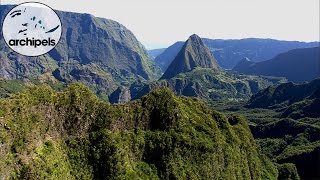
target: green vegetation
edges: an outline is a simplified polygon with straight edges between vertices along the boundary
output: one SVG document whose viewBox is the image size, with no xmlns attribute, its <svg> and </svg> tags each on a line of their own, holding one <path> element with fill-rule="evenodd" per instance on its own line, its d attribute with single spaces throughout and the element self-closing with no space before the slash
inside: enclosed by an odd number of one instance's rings
<svg viewBox="0 0 320 180">
<path fill-rule="evenodd" d="M 48 80 L 58 81 L 62 84 L 76 82 L 80 82 L 90 87 L 91 90 L 95 91 L 97 95 L 107 101 L 110 95 L 118 88 L 124 87 L 129 88 L 131 84 L 139 82 L 146 82 L 158 79 L 161 74 L 161 70 L 157 67 L 155 63 L 148 55 L 146 50 L 143 46 L 136 38 L 134 34 L 124 26 L 115 21 L 97 17 L 87 14 L 57 11 L 65 30 L 62 33 L 61 39 L 63 39 L 53 50 L 46 54 L 38 57 L 28 57 L 19 55 L 8 48 L 3 38 L 0 38 L 0 62 L 1 66 L 0 73 L 0 80 L 15 80 L 19 81 L 23 79 L 31 80 L 40 78 L 40 82 Z M 5 16 L 13 7 L 9 5 L 1 5 L 0 18 Z M 12 92 L 14 93 L 20 90 L 12 89 L 8 93 L 6 89 L 2 89 L 0 83 L 0 97 L 6 96 Z"/>
<path fill-rule="evenodd" d="M 25 87 L 24 83 L 20 80 L 14 80 L 8 81 L 10 80 L 0 80 L 0 96 L 1 98 L 6 97 L 7 97 L 12 93 L 16 93 L 22 91 Z"/>
<path fill-rule="evenodd" d="M 318 109 L 319 105 L 319 78 L 309 83 L 298 85 L 291 83 L 287 83 L 265 89 L 252 96 L 248 103 L 243 102 L 231 103 L 222 102 L 218 103 L 212 103 L 212 107 L 228 114 L 242 114 L 248 118 L 250 127 L 254 137 L 261 148 L 262 152 L 275 162 L 280 163 L 291 163 L 295 165 L 299 174 L 302 179 L 315 179 L 319 178 L 318 169 L 319 165 L 320 133 L 320 118 Z M 282 170 L 279 170 L 279 178 L 284 176 L 280 174 Z M 286 177 L 289 179 L 296 179 L 292 177 Z M 289 169 L 294 170 L 294 168 Z"/>
<path fill-rule="evenodd" d="M 37 79 L 32 79 L 14 80 L 0 80 L 0 98 L 3 98 L 8 97 L 12 94 L 14 94 L 20 92 L 26 88 L 27 87 L 29 87 L 37 85 L 47 85 L 56 90 L 60 90 L 66 87 L 67 86 L 63 83 L 57 81 L 41 80 L 39 79 L 40 77 Z"/>
<path fill-rule="evenodd" d="M 260 90 L 268 87 L 268 86 L 283 82 L 286 80 L 282 78 L 262 77 L 247 75 L 240 75 L 222 71 L 217 71 L 213 69 L 197 67 L 191 71 L 185 73 L 181 73 L 172 78 L 153 82 L 141 87 L 136 94 L 134 98 L 138 98 L 151 91 L 163 87 L 168 87 L 178 95 L 197 97 L 202 99 L 209 103 L 212 102 L 216 103 L 218 101 L 233 102 L 241 102 L 249 100 L 252 94 L 256 93 Z"/>
<path fill-rule="evenodd" d="M 62 41 L 48 54 L 37 57 L 26 57 L 18 55 L 5 46 L 4 39 L 0 39 L 0 179 L 203 179 L 296 179 L 319 178 L 320 126 L 320 79 L 300 85 L 286 82 L 285 78 L 245 75 L 221 70 L 210 51 L 198 36 L 192 35 L 184 45 L 174 46 L 179 50 L 165 51 L 171 55 L 162 57 L 166 60 L 159 63 L 167 70 L 160 81 L 156 81 L 160 76 L 160 70 L 148 56 L 144 48 L 130 31 L 115 21 L 97 18 L 87 14 L 68 13 L 57 11 L 65 28 L 62 35 Z M 221 40 L 214 41 L 206 40 L 223 67 L 231 67 L 245 55 L 258 60 L 276 53 L 273 46 L 265 53 L 269 46 L 263 46 L 263 51 L 242 44 L 259 44 L 256 39 L 236 40 L 225 41 Z M 309 68 L 297 60 L 307 57 L 317 63 L 317 56 L 303 53 L 316 51 L 320 48 L 296 50 L 280 55 L 274 58 L 283 61 L 272 71 L 298 82 L 315 77 L 316 65 Z M 293 59 L 295 68 L 286 68 L 288 59 Z M 244 61 L 242 67 L 264 64 Z M 1 17 L 11 6 L 1 6 Z M 276 51 L 283 51 L 290 46 L 282 45 Z M 123 103 L 138 98 L 130 103 L 114 105 L 109 103 Z M 273 40 L 262 40 L 267 44 L 274 44 Z M 262 71 L 266 70 L 265 66 L 257 67 Z M 270 86 L 280 83 L 285 83 L 279 86 Z M 303 74 L 307 69 L 311 72 Z"/>
<path fill-rule="evenodd" d="M 302 179 L 313 178 L 318 178 L 317 170 L 318 164 L 318 152 L 320 148 L 320 125 L 319 127 L 320 118 L 311 118 L 309 117 L 298 119 L 281 118 L 282 111 L 276 111 L 271 109 L 251 108 L 246 108 L 242 106 L 246 103 L 238 103 L 228 104 L 221 102 L 222 103 L 212 104 L 212 106 L 227 114 L 234 115 L 241 114 L 248 118 L 251 131 L 257 143 L 261 148 L 262 152 L 277 163 L 291 163 L 295 165 L 299 174 Z M 290 179 L 290 177 L 284 178 L 285 176 L 282 175 L 279 169 L 279 178 Z M 294 168 L 290 169 L 294 171 Z"/>
<path fill-rule="evenodd" d="M 0 100 L 0 173 L 2 177 L 17 179 L 94 179 L 139 179 L 214 179 L 276 179 L 278 174 L 277 168 L 257 147 L 245 119 L 238 116 L 226 116 L 210 109 L 202 102 L 195 98 L 177 97 L 168 89 L 162 89 L 155 91 L 140 99 L 123 105 L 111 105 L 98 99 L 89 89 L 80 84 L 72 84 L 60 92 L 53 91 L 49 86 L 34 86 L 10 97 Z"/>
<path fill-rule="evenodd" d="M 219 39 L 212 39 L 202 38 L 203 43 L 208 47 L 213 54 L 217 61 L 220 66 L 225 69 L 231 69 L 237 65 L 242 58 L 247 58 L 254 62 L 258 62 L 268 60 L 273 58 L 278 54 L 286 52 L 293 49 L 302 48 L 308 48 L 315 47 L 319 46 L 319 42 L 312 42 L 308 43 L 295 41 L 282 41 L 271 39 L 262 39 L 252 38 L 227 40 Z M 155 61 L 162 70 L 164 72 L 168 67 L 177 55 L 182 48 L 184 42 L 179 41 L 168 47 L 163 53 L 162 53 L 155 58 Z M 289 66 L 285 67 L 290 69 Z"/>
<path fill-rule="evenodd" d="M 288 163 L 283 164 L 277 165 L 277 167 L 279 171 L 279 177 L 278 177 L 279 179 L 294 180 L 298 180 L 300 179 L 298 173 L 297 175 L 297 170 L 294 164 Z"/>
</svg>

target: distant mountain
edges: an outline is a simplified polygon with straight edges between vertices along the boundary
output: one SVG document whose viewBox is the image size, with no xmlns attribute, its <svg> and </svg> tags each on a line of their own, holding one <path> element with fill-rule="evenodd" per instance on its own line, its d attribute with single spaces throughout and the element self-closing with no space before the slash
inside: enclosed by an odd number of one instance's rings
<svg viewBox="0 0 320 180">
<path fill-rule="evenodd" d="M 274 58 L 266 61 L 260 62 L 255 63 L 247 59 L 243 59 L 232 69 L 235 71 L 246 74 L 250 74 L 270 76 L 286 77 L 289 81 L 298 82 L 309 81 L 320 76 L 320 47 L 316 47 L 312 48 L 296 49 L 278 55 Z"/>
<path fill-rule="evenodd" d="M 290 117 L 296 119 L 306 117 L 320 117 L 320 111 L 318 111 L 318 107 L 320 107 L 320 77 L 308 83 L 298 85 L 291 82 L 282 84 L 278 86 L 271 86 L 259 92 L 251 97 L 247 104 L 247 107 L 254 108 L 262 108 L 281 109 L 282 113 L 281 117 Z"/>
<path fill-rule="evenodd" d="M 201 68 L 209 68 L 213 69 L 217 71 L 219 70 L 219 67 L 215 59 L 208 48 L 206 46 L 202 41 L 200 37 L 194 34 L 194 35 L 190 36 L 188 40 L 185 43 L 180 51 L 167 69 L 161 78 L 162 79 L 168 79 L 173 77 L 180 73 L 184 73 L 192 70 L 198 67 Z"/>
<path fill-rule="evenodd" d="M 182 42 L 177 42 L 165 49 L 166 50 L 155 58 L 155 63 L 161 68 L 162 72 L 164 72 L 166 71 L 168 67 L 174 59 L 181 49 L 183 47 L 184 43 L 184 42 L 180 41 Z"/>
<path fill-rule="evenodd" d="M 285 41 L 270 39 L 246 38 L 248 39 L 232 40 L 221 40 L 203 39 L 204 43 L 209 47 L 214 54 L 220 66 L 227 69 L 231 69 L 242 59 L 246 57 L 252 61 L 257 62 L 268 60 L 272 58 L 281 53 L 283 53 L 293 49 L 302 48 L 306 48 L 315 47 L 319 46 L 319 42 L 310 42 L 310 43 L 294 41 Z"/>
<path fill-rule="evenodd" d="M 250 59 L 246 57 L 242 59 L 241 59 L 237 65 L 233 68 L 233 71 L 244 70 L 248 70 L 252 67 L 250 66 L 254 66 L 256 63 L 250 60 Z"/>
<path fill-rule="evenodd" d="M 9 79 L 35 78 L 45 73 L 49 73 L 61 82 L 71 82 L 80 81 L 107 96 L 120 86 L 126 86 L 131 83 L 137 81 L 146 81 L 160 78 L 160 70 L 151 59 L 148 55 L 146 50 L 140 42 L 136 38 L 131 31 L 117 22 L 111 20 L 95 17 L 88 14 L 73 13 L 69 12 L 57 11 L 63 25 L 62 36 L 58 45 L 51 51 L 47 54 L 37 57 L 26 57 L 13 52 L 6 46 L 2 36 L 0 36 L 0 78 Z M 3 21 L 5 14 L 14 6 L 4 5 L 0 5 L 0 20 Z"/>
<path fill-rule="evenodd" d="M 147 51 L 149 55 L 152 59 L 156 59 L 155 58 L 166 50 L 166 48 L 159 48 L 161 49 L 157 49 L 147 50 Z"/>
<path fill-rule="evenodd" d="M 158 89 L 162 87 L 167 87 L 169 88 L 178 95 L 197 97 L 202 99 L 208 102 L 217 101 L 223 101 L 227 102 L 232 101 L 245 101 L 249 99 L 252 95 L 256 93 L 260 90 L 272 85 L 281 83 L 286 81 L 285 79 L 281 78 L 265 77 L 261 77 L 249 75 L 241 75 L 233 74 L 228 72 L 220 71 L 216 71 L 211 68 L 196 68 L 193 70 L 185 73 L 181 73 L 169 79 L 164 79 L 159 81 L 155 81 L 147 84 L 139 88 L 134 94 L 133 99 L 139 98 L 148 93 L 154 90 Z"/>
<path fill-rule="evenodd" d="M 197 97 L 209 102 L 212 101 L 242 101 L 247 100 L 254 94 L 260 90 L 266 88 L 271 85 L 278 84 L 287 81 L 283 78 L 280 78 L 246 75 L 235 74 L 231 72 L 225 71 L 219 68 L 214 57 L 206 46 L 197 35 L 192 35 L 184 44 L 182 48 L 160 80 L 138 86 L 131 88 L 131 96 L 134 100 L 154 90 L 164 87 L 170 88 L 175 94 L 180 95 Z"/>
<path fill-rule="evenodd" d="M 212 39 L 202 38 L 203 42 L 207 45 L 216 58 L 218 63 L 222 68 L 227 69 L 231 69 L 242 59 L 246 57 L 254 62 L 258 62 L 268 60 L 272 58 L 281 53 L 283 53 L 293 49 L 302 48 L 307 48 L 319 46 L 319 42 L 312 42 L 310 43 L 294 41 L 284 41 L 269 39 L 262 39 L 252 38 L 236 40 L 232 40 Z M 162 69 L 163 73 L 173 60 L 180 50 L 184 42 L 177 42 L 174 47 L 173 45 L 169 47 L 161 54 L 155 60 L 157 64 Z"/>
</svg>

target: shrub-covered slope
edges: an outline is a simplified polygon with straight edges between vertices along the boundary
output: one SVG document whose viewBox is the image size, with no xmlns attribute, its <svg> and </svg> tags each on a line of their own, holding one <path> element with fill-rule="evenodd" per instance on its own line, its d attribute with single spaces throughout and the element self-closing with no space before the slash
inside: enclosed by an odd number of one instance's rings
<svg viewBox="0 0 320 180">
<path fill-rule="evenodd" d="M 279 163 L 292 163 L 296 165 L 299 174 L 302 179 L 316 179 L 320 178 L 319 170 L 320 166 L 319 162 L 320 138 L 320 127 L 316 125 L 311 124 L 295 120 L 289 119 L 281 119 L 281 120 L 263 125 L 259 125 L 255 127 L 252 127 L 252 132 L 257 141 L 261 146 L 263 152 L 275 161 Z"/>
<path fill-rule="evenodd" d="M 253 111 L 263 112 L 261 108 L 268 108 L 267 114 L 260 113 L 261 118 L 252 118 L 256 124 L 251 127 L 254 137 L 258 139 L 258 142 L 261 146 L 263 152 L 275 161 L 279 163 L 294 163 L 296 166 L 299 174 L 302 179 L 319 179 L 320 177 L 319 171 L 320 165 L 319 160 L 320 138 L 320 115 L 319 111 L 320 103 L 320 79 L 316 79 L 308 83 L 301 84 L 285 83 L 278 86 L 272 86 L 252 96 L 247 105 Z M 275 111 L 271 118 L 269 117 L 271 109 Z"/>
<path fill-rule="evenodd" d="M 162 89 L 155 91 L 140 99 L 123 105 L 111 105 L 101 101 L 85 87 L 79 84 L 73 84 L 61 92 L 57 92 L 46 86 L 36 86 L 5 99 L 0 99 L 0 176 L 6 178 L 12 177 L 16 179 L 28 178 L 33 179 L 99 179 L 103 178 L 124 179 L 172 179 L 176 178 L 181 179 L 189 178 L 194 179 L 276 179 L 278 173 L 276 167 L 260 152 L 255 143 L 245 120 L 241 117 L 233 116 L 228 118 L 223 114 L 210 110 L 198 99 L 183 97 L 176 97 L 169 89 Z"/>
<path fill-rule="evenodd" d="M 215 59 L 208 48 L 198 36 L 194 34 L 189 37 L 178 54 L 163 75 L 160 80 L 148 84 L 139 89 L 133 94 L 132 98 L 138 98 L 153 90 L 163 86 L 168 87 L 178 95 L 183 95 L 188 96 L 199 97 L 208 101 L 215 100 L 227 100 L 236 101 L 249 99 L 251 95 L 275 83 L 284 82 L 284 78 L 261 77 L 233 74 L 222 70 L 218 65 Z"/>
<path fill-rule="evenodd" d="M 277 86 L 271 86 L 263 90 L 252 96 L 247 105 L 248 107 L 253 108 L 264 108 L 279 109 L 283 112 L 281 117 L 290 117 L 296 119 L 306 117 L 310 117 L 315 118 L 320 117 L 320 111 L 317 110 L 320 106 L 320 78 L 314 80 L 309 83 L 299 84 L 294 84 L 290 82 L 288 83 L 281 84 Z"/>
<path fill-rule="evenodd" d="M 249 75 L 243 75 L 235 74 L 224 71 L 217 71 L 213 69 L 209 68 L 196 68 L 191 71 L 185 73 L 181 73 L 172 78 L 158 81 L 152 82 L 139 88 L 134 94 L 133 98 L 139 98 L 144 95 L 156 89 L 163 87 L 168 87 L 178 95 L 198 97 L 207 101 L 223 100 L 227 102 L 232 101 L 246 101 L 254 94 L 263 89 L 275 84 L 286 82 L 285 78 L 261 77 Z"/>
</svg>

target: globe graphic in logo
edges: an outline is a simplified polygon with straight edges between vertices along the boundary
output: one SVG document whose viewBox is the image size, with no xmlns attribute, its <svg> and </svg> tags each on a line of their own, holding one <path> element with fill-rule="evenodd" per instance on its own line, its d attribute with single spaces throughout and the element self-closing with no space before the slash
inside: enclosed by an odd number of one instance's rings
<svg viewBox="0 0 320 180">
<path fill-rule="evenodd" d="M 48 52 L 54 48 L 58 43 L 60 39 L 62 31 L 61 22 L 57 14 L 51 8 L 46 5 L 40 3 L 32 2 L 28 2 L 16 6 L 8 12 L 3 22 L 3 26 L 2 31 L 4 39 L 7 45 L 14 51 L 20 54 L 27 56 L 37 56 L 42 55 Z"/>
</svg>

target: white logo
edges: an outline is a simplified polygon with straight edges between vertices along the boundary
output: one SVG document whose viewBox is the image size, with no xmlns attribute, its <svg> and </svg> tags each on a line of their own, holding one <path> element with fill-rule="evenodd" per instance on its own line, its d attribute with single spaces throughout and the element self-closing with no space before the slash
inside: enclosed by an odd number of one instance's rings
<svg viewBox="0 0 320 180">
<path fill-rule="evenodd" d="M 40 3 L 34 2 L 21 3 L 23 4 L 18 5 L 8 12 L 4 20 L 2 30 L 4 39 L 7 44 L 11 49 L 20 54 L 27 56 L 37 56 L 42 55 L 48 52 L 54 48 L 57 44 L 60 39 L 62 31 L 61 22 L 57 14 L 51 8 L 46 5 Z"/>
</svg>

